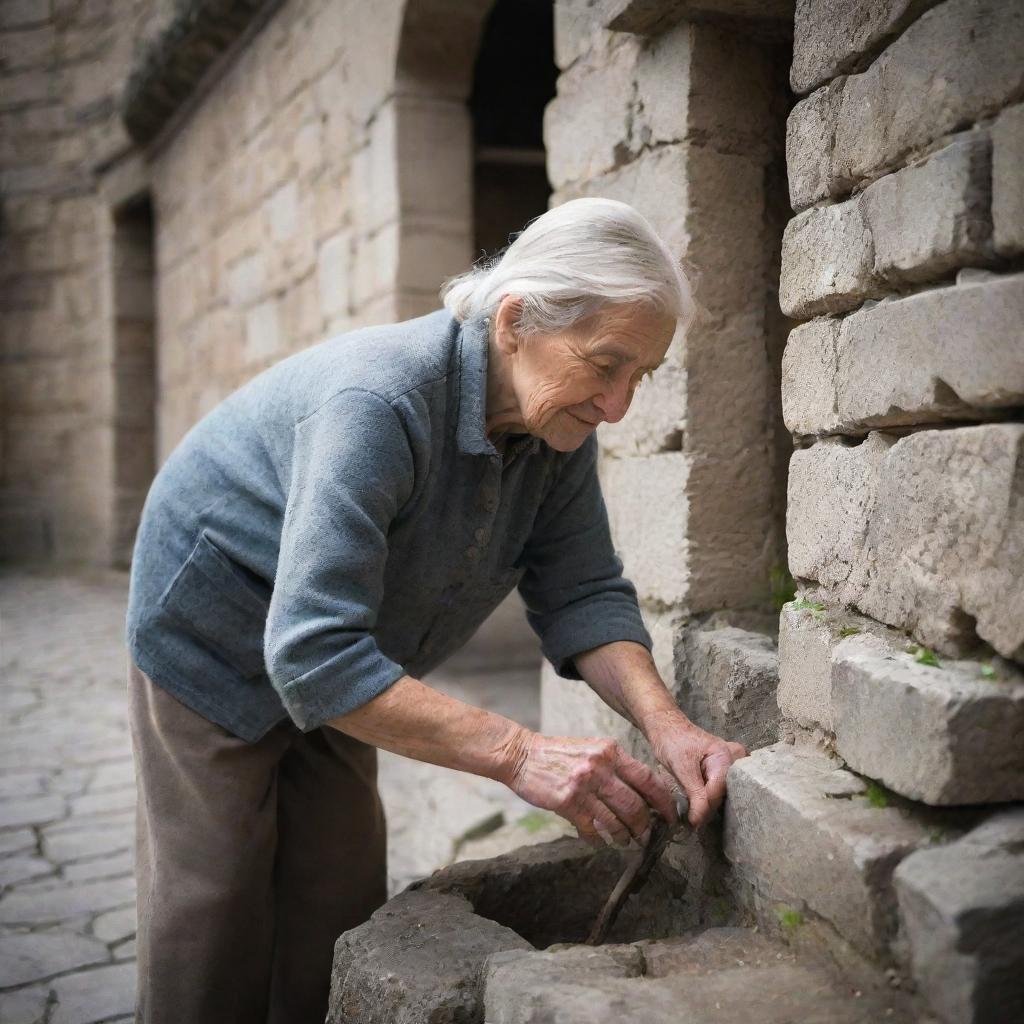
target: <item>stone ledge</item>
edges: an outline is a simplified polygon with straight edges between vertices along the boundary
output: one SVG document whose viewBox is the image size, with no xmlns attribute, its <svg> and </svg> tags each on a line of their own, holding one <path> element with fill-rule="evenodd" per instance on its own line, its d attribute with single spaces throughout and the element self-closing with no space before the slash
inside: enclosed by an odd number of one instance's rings
<svg viewBox="0 0 1024 1024">
<path fill-rule="evenodd" d="M 122 118 L 129 134 L 139 146 L 152 141 L 173 115 L 189 97 L 205 74 L 251 25 L 266 17 L 282 4 L 283 0 L 176 0 L 174 15 L 166 27 L 138 58 L 128 77 L 121 103 Z"/>
<path fill-rule="evenodd" d="M 786 227 L 783 241 L 779 304 L 786 315 L 798 319 L 853 309 L 866 299 L 881 298 L 907 285 L 937 279 L 962 266 L 982 266 L 992 262 L 991 178 L 988 136 L 978 131 L 959 138 L 923 162 L 878 179 L 856 198 L 840 204 L 809 209 L 793 218 Z"/>
<path fill-rule="evenodd" d="M 754 25 L 775 26 L 774 35 L 784 37 L 789 36 L 793 15 L 794 0 L 681 0 L 601 0 L 601 23 L 609 30 L 646 35 L 654 35 L 679 20 L 722 22 L 740 29 L 749 29 Z"/>
<path fill-rule="evenodd" d="M 941 848 L 919 851 L 906 858 L 894 872 L 902 933 L 910 947 L 912 970 L 919 990 L 944 1024 L 981 1024 L 1024 1019 L 1024 867 L 1024 807 L 995 815 L 957 842 Z"/>
<path fill-rule="evenodd" d="M 979 662 L 941 660 L 937 666 L 921 663 L 908 651 L 905 635 L 843 610 L 816 611 L 791 605 L 784 609 L 780 621 L 781 677 L 778 702 L 783 713 L 805 726 L 820 725 L 835 732 L 835 750 L 853 770 L 878 780 L 904 797 L 931 805 L 962 805 L 1024 799 L 1024 751 L 1018 739 L 1024 732 L 1024 676 L 1008 662 L 990 668 L 991 679 L 985 677 Z"/>
<path fill-rule="evenodd" d="M 825 920 L 857 950 L 870 957 L 884 956 L 895 934 L 891 878 L 894 867 L 906 855 L 929 841 L 928 830 L 894 807 L 876 808 L 865 798 L 867 783 L 823 754 L 780 744 L 757 751 L 731 766 L 725 818 L 725 852 L 735 874 L 770 905 L 787 907 L 799 916 L 805 910 Z"/>
<path fill-rule="evenodd" d="M 1014 343 L 1024 319 L 1024 275 L 994 276 L 865 308 L 842 319 L 819 319 L 792 330 L 783 356 L 782 379 L 783 416 L 788 429 L 798 435 L 863 434 L 875 428 L 959 420 L 978 420 L 1024 404 L 1024 347 Z"/>
<path fill-rule="evenodd" d="M 1024 12 L 1019 5 L 990 0 L 949 0 L 918 18 L 864 73 L 837 79 L 799 102 L 790 114 L 786 133 L 791 205 L 798 212 L 821 200 L 846 196 L 856 187 L 881 176 L 947 133 L 958 131 L 1016 101 L 1024 90 L 1024 66 L 1018 56 L 1024 41 Z"/>
<path fill-rule="evenodd" d="M 851 447 L 826 439 L 793 454 L 790 463 L 787 520 L 790 570 L 795 578 L 819 582 L 830 603 L 852 606 L 875 619 L 912 633 L 920 642 L 951 657 L 970 657 L 982 638 L 1004 657 L 1024 661 L 1024 521 L 1019 513 L 1024 494 L 1024 424 L 1004 423 L 944 430 L 923 430 L 902 438 L 872 432 L 862 444 Z"/>
</svg>

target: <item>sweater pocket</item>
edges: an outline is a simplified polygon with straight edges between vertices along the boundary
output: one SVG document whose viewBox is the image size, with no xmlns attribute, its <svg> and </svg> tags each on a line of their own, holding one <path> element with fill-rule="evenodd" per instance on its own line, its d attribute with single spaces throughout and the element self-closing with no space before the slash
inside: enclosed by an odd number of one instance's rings
<svg viewBox="0 0 1024 1024">
<path fill-rule="evenodd" d="M 189 633 L 193 634 L 247 678 L 265 674 L 263 637 L 269 606 L 269 596 L 265 601 L 245 579 L 244 570 L 233 562 L 203 531 L 186 561 L 170 583 L 158 602 L 161 608 Z"/>
</svg>

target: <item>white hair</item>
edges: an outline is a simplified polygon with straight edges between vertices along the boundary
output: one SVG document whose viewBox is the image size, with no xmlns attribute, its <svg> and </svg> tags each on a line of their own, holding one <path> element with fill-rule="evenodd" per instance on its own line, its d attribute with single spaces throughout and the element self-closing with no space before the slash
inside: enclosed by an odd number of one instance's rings
<svg viewBox="0 0 1024 1024">
<path fill-rule="evenodd" d="M 523 300 L 517 327 L 526 334 L 563 332 L 598 312 L 603 306 L 638 302 L 679 319 L 690 321 L 694 310 L 689 283 L 675 258 L 647 220 L 628 203 L 602 198 L 581 198 L 559 205 L 530 222 L 502 254 L 444 282 L 440 295 L 446 307 L 459 322 L 478 316 L 493 316 L 502 298 L 511 294 Z"/>
</svg>

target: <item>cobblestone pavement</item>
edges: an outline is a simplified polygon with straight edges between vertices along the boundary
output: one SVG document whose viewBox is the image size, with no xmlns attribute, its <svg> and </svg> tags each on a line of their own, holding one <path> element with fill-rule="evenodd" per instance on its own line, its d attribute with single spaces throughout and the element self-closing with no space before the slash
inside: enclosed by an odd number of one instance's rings
<svg viewBox="0 0 1024 1024">
<path fill-rule="evenodd" d="M 122 635 L 127 579 L 122 572 L 14 572 L 0 574 L 0 993 L 0 1021 L 6 1024 L 88 1024 L 130 1020 L 134 996 L 134 889 L 132 852 L 135 792 L 125 704 L 125 657 Z M 527 832 L 535 828 L 530 808 L 500 785 L 387 754 L 381 754 L 381 789 L 389 819 L 390 884 L 392 892 L 447 862 L 486 833 L 503 825 L 506 833 L 527 816 Z M 529 667 L 482 674 L 469 659 L 457 660 L 430 681 L 439 688 L 534 726 L 538 715 L 537 672 Z"/>
</svg>

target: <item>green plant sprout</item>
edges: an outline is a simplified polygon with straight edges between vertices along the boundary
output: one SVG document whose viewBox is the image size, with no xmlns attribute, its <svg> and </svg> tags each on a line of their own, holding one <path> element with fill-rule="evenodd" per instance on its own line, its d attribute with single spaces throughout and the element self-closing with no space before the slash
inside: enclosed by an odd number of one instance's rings
<svg viewBox="0 0 1024 1024">
<path fill-rule="evenodd" d="M 813 618 L 820 621 L 824 619 L 826 610 L 825 605 L 819 602 L 815 602 L 799 596 L 788 605 L 794 610 L 802 611 L 805 610 L 810 611 Z"/>
<path fill-rule="evenodd" d="M 890 799 L 889 792 L 881 785 L 873 780 L 868 780 L 864 794 L 870 806 L 876 808 L 882 809 L 890 806 Z"/>
<path fill-rule="evenodd" d="M 804 923 L 803 913 L 798 910 L 788 907 L 778 907 L 776 911 L 779 921 L 783 929 L 789 932 L 793 932 Z"/>
<path fill-rule="evenodd" d="M 929 648 L 922 645 L 914 644 L 908 645 L 908 653 L 912 654 L 917 663 L 932 667 L 938 668 L 942 667 L 935 653 Z"/>
<path fill-rule="evenodd" d="M 862 630 L 858 627 L 848 626 L 840 629 L 838 634 L 840 638 L 844 638 L 860 634 Z"/>
<path fill-rule="evenodd" d="M 981 677 L 987 680 L 993 680 L 997 678 L 997 673 L 995 668 L 989 663 L 981 663 L 979 671 Z"/>
</svg>

